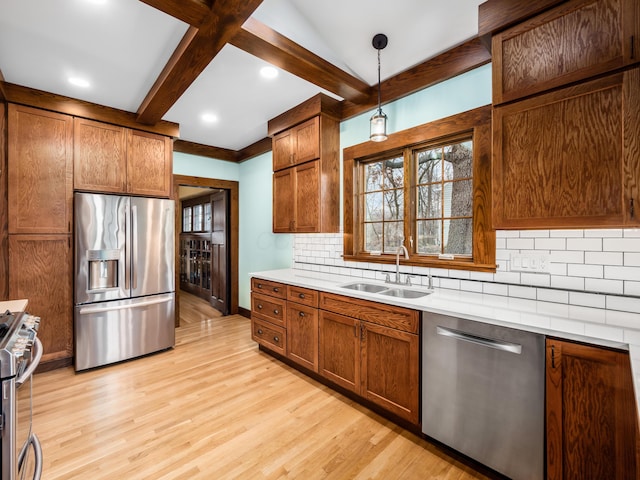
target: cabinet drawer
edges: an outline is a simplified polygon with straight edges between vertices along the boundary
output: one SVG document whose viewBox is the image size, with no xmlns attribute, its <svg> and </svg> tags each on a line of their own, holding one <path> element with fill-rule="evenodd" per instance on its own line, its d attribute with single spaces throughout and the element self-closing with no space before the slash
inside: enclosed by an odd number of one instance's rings
<svg viewBox="0 0 640 480">
<path fill-rule="evenodd" d="M 251 288 L 253 292 L 258 292 L 275 297 L 282 298 L 286 298 L 286 286 L 280 283 L 253 278 L 251 280 Z"/>
<path fill-rule="evenodd" d="M 293 302 L 317 308 L 318 304 L 318 293 L 317 291 L 301 287 L 291 286 L 287 286 L 287 300 Z"/>
<path fill-rule="evenodd" d="M 419 325 L 419 312 L 414 310 L 396 306 L 362 300 L 344 296 L 321 292 L 319 308 L 351 317 L 356 318 L 380 325 L 385 326 L 412 333 L 417 334 Z"/>
<path fill-rule="evenodd" d="M 262 345 L 283 355 L 285 355 L 286 343 L 286 330 L 283 328 L 255 318 L 252 318 L 252 339 Z"/>
<path fill-rule="evenodd" d="M 252 317 L 257 317 L 272 323 L 282 326 L 284 326 L 286 315 L 286 300 L 285 300 L 254 293 L 252 295 Z"/>
</svg>

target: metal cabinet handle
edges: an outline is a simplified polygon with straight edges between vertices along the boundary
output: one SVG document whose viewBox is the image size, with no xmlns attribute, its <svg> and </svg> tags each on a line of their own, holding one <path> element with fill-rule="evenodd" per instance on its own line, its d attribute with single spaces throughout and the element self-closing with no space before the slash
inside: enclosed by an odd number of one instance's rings
<svg viewBox="0 0 640 480">
<path fill-rule="evenodd" d="M 278 287 L 274 287 L 273 290 L 273 291 L 277 293 L 278 291 L 279 293 L 279 289 Z"/>
<path fill-rule="evenodd" d="M 280 313 L 279 310 L 275 309 L 273 310 L 275 311 L 273 311 L 275 315 L 278 315 Z"/>
<path fill-rule="evenodd" d="M 300 293 L 299 296 L 300 299 L 304 299 L 305 298 L 305 294 L 304 293 Z"/>
<path fill-rule="evenodd" d="M 260 304 L 258 304 L 257 307 L 258 309 L 262 309 L 264 307 Z"/>
<path fill-rule="evenodd" d="M 261 335 L 263 334 L 263 330 L 262 329 L 258 329 L 257 332 L 257 333 Z"/>
<path fill-rule="evenodd" d="M 279 338 L 278 336 L 274 336 L 273 339 L 277 344 L 279 342 Z"/>
<path fill-rule="evenodd" d="M 299 311 L 299 316 L 301 317 L 305 317 L 305 313 L 301 311 L 300 313 Z"/>
<path fill-rule="evenodd" d="M 262 284 L 258 283 L 257 286 L 257 288 L 262 289 L 263 288 Z"/>
<path fill-rule="evenodd" d="M 518 344 L 486 338 L 444 327 L 438 326 L 436 329 L 437 334 L 468 342 L 483 346 L 516 354 L 521 354 L 522 346 Z"/>
</svg>

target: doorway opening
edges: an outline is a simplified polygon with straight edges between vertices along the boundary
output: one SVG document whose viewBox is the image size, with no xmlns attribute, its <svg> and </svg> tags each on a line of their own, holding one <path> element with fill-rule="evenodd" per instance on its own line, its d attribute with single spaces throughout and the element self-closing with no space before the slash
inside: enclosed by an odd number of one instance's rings
<svg viewBox="0 0 640 480">
<path fill-rule="evenodd" d="M 186 176 L 174 175 L 174 198 L 176 202 L 176 280 L 176 292 L 189 292 L 205 300 L 224 315 L 238 313 L 238 182 Z M 176 310 L 176 326 L 179 326 L 180 312 L 180 295 L 177 295 Z"/>
</svg>

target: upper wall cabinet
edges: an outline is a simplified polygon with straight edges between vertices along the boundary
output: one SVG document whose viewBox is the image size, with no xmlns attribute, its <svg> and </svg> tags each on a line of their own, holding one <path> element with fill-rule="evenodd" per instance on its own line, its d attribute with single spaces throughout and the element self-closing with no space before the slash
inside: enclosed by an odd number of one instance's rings
<svg viewBox="0 0 640 480">
<path fill-rule="evenodd" d="M 332 115 L 326 113 L 327 105 L 334 105 L 334 101 L 327 96 L 317 96 L 269 122 L 269 130 L 273 137 L 273 233 L 334 233 L 339 231 L 339 121 Z"/>
<path fill-rule="evenodd" d="M 640 61 L 640 0 L 572 0 L 494 36 L 492 40 L 493 84 L 493 101 L 495 105 L 521 98 L 570 83 L 593 77 Z"/>
<path fill-rule="evenodd" d="M 90 120 L 76 118 L 74 137 L 74 188 L 78 190 L 112 193 L 127 193 L 158 197 L 169 197 L 171 193 L 172 157 L 171 139 L 165 136 L 134 130 Z"/>
<path fill-rule="evenodd" d="M 10 234 L 66 234 L 71 232 L 73 187 L 72 183 L 73 167 L 73 120 L 70 116 L 18 105 L 8 104 L 8 213 L 8 229 Z"/>
<path fill-rule="evenodd" d="M 632 69 L 494 108 L 493 189 L 494 228 L 580 228 L 612 226 L 625 227 L 640 225 L 640 66 Z"/>
</svg>

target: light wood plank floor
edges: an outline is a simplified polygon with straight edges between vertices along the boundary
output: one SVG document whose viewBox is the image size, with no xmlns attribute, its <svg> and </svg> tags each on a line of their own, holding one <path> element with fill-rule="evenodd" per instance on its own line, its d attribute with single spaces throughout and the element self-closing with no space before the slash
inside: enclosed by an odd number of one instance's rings
<svg viewBox="0 0 640 480">
<path fill-rule="evenodd" d="M 419 479 L 463 480 L 485 478 L 447 456 L 437 448 L 258 350 L 251 338 L 249 320 L 238 315 L 222 317 L 205 303 L 185 295 L 181 297 L 183 307 L 190 303 L 199 304 L 185 309 L 175 349 L 132 361 L 78 374 L 69 368 L 38 374 L 34 378 L 34 431 L 39 435 L 44 451 L 44 480 L 77 479 L 89 480 L 220 479 Z"/>
</svg>

